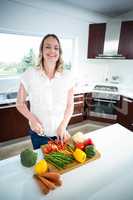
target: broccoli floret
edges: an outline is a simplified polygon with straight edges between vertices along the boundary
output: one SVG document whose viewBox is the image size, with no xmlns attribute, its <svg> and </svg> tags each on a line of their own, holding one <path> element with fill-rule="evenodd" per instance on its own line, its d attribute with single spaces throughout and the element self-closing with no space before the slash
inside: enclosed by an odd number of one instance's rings
<svg viewBox="0 0 133 200">
<path fill-rule="evenodd" d="M 25 149 L 25 150 L 21 152 L 20 157 L 22 165 L 24 165 L 26 167 L 32 167 L 34 164 L 35 166 L 35 164 L 37 160 L 37 153 L 34 152 L 30 149 Z"/>
</svg>

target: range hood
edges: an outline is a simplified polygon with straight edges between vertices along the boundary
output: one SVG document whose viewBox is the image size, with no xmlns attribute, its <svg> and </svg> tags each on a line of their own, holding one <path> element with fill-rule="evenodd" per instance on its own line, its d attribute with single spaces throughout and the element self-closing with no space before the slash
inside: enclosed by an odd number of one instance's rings
<svg viewBox="0 0 133 200">
<path fill-rule="evenodd" d="M 125 59 L 125 57 L 123 55 L 119 54 L 118 53 L 119 40 L 120 36 L 121 22 L 122 21 L 114 19 L 107 22 L 106 26 L 105 39 L 103 54 L 99 54 L 96 58 L 111 59 Z"/>
<path fill-rule="evenodd" d="M 98 59 L 125 59 L 125 57 L 123 55 L 119 54 L 99 54 L 99 55 L 95 57 Z"/>
</svg>

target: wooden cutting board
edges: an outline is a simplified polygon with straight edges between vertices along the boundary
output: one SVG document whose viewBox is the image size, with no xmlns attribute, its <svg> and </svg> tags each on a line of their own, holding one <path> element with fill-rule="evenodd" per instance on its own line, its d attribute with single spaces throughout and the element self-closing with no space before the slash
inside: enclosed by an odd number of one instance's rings
<svg viewBox="0 0 133 200">
<path fill-rule="evenodd" d="M 101 155 L 96 149 L 96 155 L 95 156 L 91 158 L 87 158 L 85 162 L 84 163 L 80 163 L 75 160 L 71 163 L 66 165 L 63 169 L 59 169 L 57 168 L 47 161 L 48 165 L 49 171 L 53 171 L 57 172 L 61 174 L 68 172 L 76 168 L 84 165 L 95 160 L 99 159 L 101 156 Z M 44 158 L 45 160 L 45 155 Z"/>
</svg>

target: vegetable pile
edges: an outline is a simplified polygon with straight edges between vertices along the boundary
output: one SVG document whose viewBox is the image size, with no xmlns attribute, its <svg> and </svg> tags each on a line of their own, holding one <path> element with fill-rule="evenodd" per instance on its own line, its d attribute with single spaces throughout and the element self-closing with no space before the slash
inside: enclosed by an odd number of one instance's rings
<svg viewBox="0 0 133 200">
<path fill-rule="evenodd" d="M 72 152 L 72 154 L 76 161 L 77 161 L 81 163 L 85 162 L 86 160 L 86 158 L 91 158 L 96 155 L 96 149 L 94 143 L 91 138 L 87 138 L 87 139 L 84 138 L 84 134 L 82 132 L 78 132 L 72 136 L 72 139 L 71 144 L 67 144 L 67 146 L 68 150 Z"/>
<path fill-rule="evenodd" d="M 50 141 L 49 141 L 47 145 L 42 146 L 42 151 L 46 157 L 43 158 L 54 166 L 59 169 L 64 169 L 69 164 L 73 163 L 74 159 L 75 160 L 80 163 L 84 163 L 85 162 L 87 158 L 91 158 L 96 155 L 96 149 L 94 143 L 91 138 L 86 139 L 85 140 L 84 135 L 82 132 L 78 132 L 72 136 L 71 141 L 68 142 L 70 143 L 66 143 L 62 144 L 60 141 L 55 140 L 54 142 Z"/>
<path fill-rule="evenodd" d="M 61 141 L 55 140 L 54 142 L 50 141 L 48 141 L 48 144 L 44 146 L 42 144 L 42 150 L 44 154 L 48 154 L 52 152 L 61 151 L 65 150 L 66 144 L 67 143 L 61 143 Z"/>
<path fill-rule="evenodd" d="M 47 161 L 43 159 L 37 162 L 37 153 L 36 153 L 30 149 L 26 149 L 20 153 L 20 160 L 23 166 L 28 167 L 32 167 L 34 164 L 34 174 L 33 176 L 41 190 L 43 194 L 47 194 L 52 190 L 56 189 L 57 186 L 61 186 L 62 184 L 62 182 L 60 178 L 61 177 L 59 173 L 57 172 L 51 172 L 47 171 L 49 170 Z M 58 157 L 60 157 L 60 163 L 67 164 L 65 163 L 68 159 L 70 163 L 70 161 L 69 158 L 66 157 L 61 154 L 60 156 L 58 153 Z M 53 156 L 55 160 L 55 155 L 53 155 Z"/>
<path fill-rule="evenodd" d="M 87 158 L 89 159 L 93 158 L 96 154 L 97 152 L 94 143 L 91 138 L 89 138 L 85 139 L 84 134 L 81 132 L 77 132 L 76 134 L 72 136 L 71 140 L 67 143 L 62 144 L 61 141 L 57 141 L 57 140 L 53 141 L 49 141 L 48 144 L 42 146 L 41 149 L 44 155 L 44 159 L 40 160 L 37 163 L 37 153 L 29 149 L 25 149 L 25 150 L 21 152 L 20 157 L 22 165 L 26 167 L 30 167 L 34 166 L 34 172 L 35 174 L 33 176 L 40 188 L 43 193 L 43 194 L 47 194 L 52 190 L 56 189 L 57 186 L 61 186 L 62 182 L 60 178 L 61 175 L 57 172 L 51 171 L 50 166 L 48 163 L 50 163 L 58 169 L 61 170 L 69 168 L 69 166 L 73 166 L 73 162 L 74 163 L 74 165 L 78 163 L 76 162 L 83 163 L 85 162 Z"/>
</svg>

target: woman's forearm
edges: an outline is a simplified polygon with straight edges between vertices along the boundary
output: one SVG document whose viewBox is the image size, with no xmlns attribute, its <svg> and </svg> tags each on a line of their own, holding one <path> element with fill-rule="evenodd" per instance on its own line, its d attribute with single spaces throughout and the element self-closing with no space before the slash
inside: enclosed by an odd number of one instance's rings
<svg viewBox="0 0 133 200">
<path fill-rule="evenodd" d="M 25 103 L 27 102 L 20 102 L 22 103 L 18 102 L 17 101 L 16 106 L 17 110 L 26 118 L 27 118 L 30 122 L 33 117 L 33 115 L 28 108 L 27 104 Z"/>
<path fill-rule="evenodd" d="M 22 83 L 21 82 L 17 97 L 16 107 L 19 112 L 26 118 L 29 120 L 29 124 L 31 129 L 37 133 L 41 134 L 42 133 L 44 132 L 44 128 L 42 124 L 38 118 L 31 112 L 30 111 L 27 105 L 26 100 L 27 94 L 25 89 Z"/>
<path fill-rule="evenodd" d="M 26 118 L 27 118 L 30 122 L 33 117 L 33 115 L 30 111 L 27 105 L 26 99 L 27 95 L 26 91 L 22 83 L 21 82 L 17 96 L 17 100 L 16 105 L 17 110 Z"/>
<path fill-rule="evenodd" d="M 64 117 L 61 123 L 64 128 L 66 128 L 72 116 L 74 108 L 74 104 L 73 104 L 68 108 L 67 108 L 64 114 Z"/>
<path fill-rule="evenodd" d="M 68 97 L 67 106 L 65 111 L 63 121 L 62 119 L 61 126 L 63 126 L 65 128 L 66 128 L 72 116 L 74 109 L 74 99 L 73 88 L 71 89 L 70 90 L 68 94 Z"/>
</svg>

